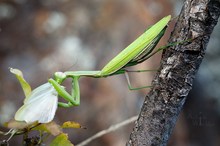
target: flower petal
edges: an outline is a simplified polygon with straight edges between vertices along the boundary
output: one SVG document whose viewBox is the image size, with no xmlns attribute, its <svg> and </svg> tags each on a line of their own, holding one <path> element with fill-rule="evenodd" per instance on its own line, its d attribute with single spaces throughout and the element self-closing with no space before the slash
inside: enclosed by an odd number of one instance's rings
<svg viewBox="0 0 220 146">
<path fill-rule="evenodd" d="M 30 86 L 26 81 L 23 76 L 22 72 L 21 71 L 17 69 L 9 68 L 11 73 L 15 74 L 16 76 L 16 77 L 20 83 L 24 92 L 26 98 L 24 99 L 28 98 L 31 93 L 31 87 Z"/>
<path fill-rule="evenodd" d="M 15 116 L 15 120 L 20 121 L 24 121 L 28 123 L 31 123 L 37 121 L 40 123 L 47 123 L 53 120 L 57 108 L 58 102 L 58 93 L 50 83 L 45 83 L 37 88 L 31 93 L 30 97 L 26 100 L 25 101 L 23 106 L 16 112 Z"/>
</svg>

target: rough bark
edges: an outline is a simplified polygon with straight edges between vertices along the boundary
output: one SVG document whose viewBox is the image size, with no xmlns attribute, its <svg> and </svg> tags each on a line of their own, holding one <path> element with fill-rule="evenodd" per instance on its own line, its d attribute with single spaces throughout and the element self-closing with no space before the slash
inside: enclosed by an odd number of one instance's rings
<svg viewBox="0 0 220 146">
<path fill-rule="evenodd" d="M 138 119 L 135 124 L 133 131 L 130 136 L 130 140 L 127 142 L 127 146 L 165 146 L 167 143 L 187 96 L 192 87 L 193 82 L 196 73 L 203 59 L 208 42 L 215 25 L 216 25 L 220 14 L 220 0 L 186 0 L 184 4 L 174 29 L 168 42 L 179 42 L 183 40 L 188 40 L 193 39 L 192 41 L 170 47 L 163 52 L 163 55 L 160 68 L 153 81 L 153 88 L 146 97 L 144 102 Z"/>
</svg>

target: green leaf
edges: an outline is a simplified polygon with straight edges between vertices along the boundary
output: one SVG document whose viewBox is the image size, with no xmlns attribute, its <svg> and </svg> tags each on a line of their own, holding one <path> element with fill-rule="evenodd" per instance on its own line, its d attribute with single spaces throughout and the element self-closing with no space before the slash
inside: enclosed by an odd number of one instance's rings
<svg viewBox="0 0 220 146">
<path fill-rule="evenodd" d="M 65 121 L 61 127 L 64 128 L 83 128 L 86 129 L 79 124 L 79 123 L 71 121 L 67 121 L 66 123 Z"/>
<path fill-rule="evenodd" d="M 17 69 L 9 68 L 11 73 L 15 74 L 16 76 L 16 77 L 20 83 L 24 92 L 26 98 L 24 99 L 27 99 L 31 93 L 31 87 L 30 86 L 23 77 L 23 75 L 21 71 Z"/>
<path fill-rule="evenodd" d="M 61 134 L 54 139 L 51 143 L 50 146 L 74 146 L 68 139 L 68 135 L 63 133 Z"/>
</svg>

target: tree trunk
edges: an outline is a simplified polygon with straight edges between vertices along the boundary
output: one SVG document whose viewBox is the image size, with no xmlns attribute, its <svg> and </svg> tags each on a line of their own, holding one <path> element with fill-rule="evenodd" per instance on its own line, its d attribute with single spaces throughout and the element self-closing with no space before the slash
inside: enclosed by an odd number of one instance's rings
<svg viewBox="0 0 220 146">
<path fill-rule="evenodd" d="M 127 146 L 165 146 L 167 143 L 187 96 L 192 87 L 193 81 L 204 56 L 207 45 L 211 34 L 218 20 L 220 13 L 220 0 L 186 0 L 184 4 L 176 24 L 169 41 L 170 43 L 175 42 L 180 42 L 184 40 L 193 40 L 188 42 L 170 47 L 164 50 L 160 68 L 153 81 L 153 87 L 145 99 L 138 119 L 135 124 L 133 131 L 130 136 L 130 140 L 127 142 Z"/>
</svg>

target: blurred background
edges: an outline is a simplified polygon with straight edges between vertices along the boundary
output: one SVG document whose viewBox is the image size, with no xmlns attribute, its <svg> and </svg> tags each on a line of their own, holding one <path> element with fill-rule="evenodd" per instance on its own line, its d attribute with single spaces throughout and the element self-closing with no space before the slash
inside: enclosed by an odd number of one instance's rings
<svg viewBox="0 0 220 146">
<path fill-rule="evenodd" d="M 110 60 L 142 33 L 146 28 L 170 13 L 174 17 L 178 15 L 184 2 L 179 0 L 88 0 L 0 0 L 0 94 L 0 125 L 12 119 L 16 111 L 23 103 L 24 95 L 19 83 L 16 79 L 14 75 L 9 72 L 9 67 L 20 69 L 23 73 L 25 78 L 30 84 L 33 89 L 46 82 L 56 71 L 99 70 Z M 220 145 L 220 62 L 220 40 L 220 25 L 217 25 L 212 35 L 205 58 L 196 77 L 193 88 L 185 104 L 169 143 L 169 146 L 216 146 Z M 55 121 L 60 124 L 65 121 L 72 120 L 80 123 L 88 129 L 75 129 L 67 130 L 70 140 L 75 144 L 79 143 L 99 131 L 107 128 L 111 125 L 122 121 L 139 113 L 143 100 L 149 89 L 144 89 L 137 91 L 129 91 L 124 75 L 119 75 L 106 78 L 95 79 L 91 78 L 80 78 L 81 100 L 81 106 L 66 109 L 58 108 Z M 131 124 L 112 133 L 106 135 L 96 140 L 89 144 L 91 146 L 120 146 L 124 145 L 128 139 L 134 125 Z M 148 73 L 134 73 L 130 74 L 133 87 L 138 87 L 150 84 L 155 72 Z M 155 69 L 159 68 L 160 56 L 160 52 L 150 59 L 140 65 L 136 66 L 131 69 Z M 159 45 L 165 45 L 175 22 L 171 22 L 170 26 Z M 10 145 L 16 145 L 20 143 L 22 137 L 18 136 L 10 140 Z M 0 126 L 1 131 L 7 130 L 4 127 Z M 70 89 L 68 81 L 64 84 Z M 0 140 L 8 138 L 0 136 Z"/>
</svg>

